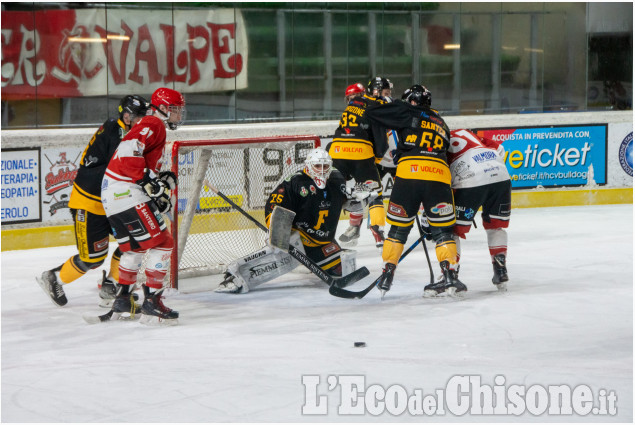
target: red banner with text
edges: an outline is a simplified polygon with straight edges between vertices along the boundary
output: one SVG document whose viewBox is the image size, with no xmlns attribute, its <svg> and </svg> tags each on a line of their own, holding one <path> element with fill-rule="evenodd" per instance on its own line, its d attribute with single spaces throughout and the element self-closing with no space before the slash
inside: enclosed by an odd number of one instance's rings
<svg viewBox="0 0 635 425">
<path fill-rule="evenodd" d="M 86 9 L 26 12 L 2 11 L 2 65 L 1 79 L 3 100 L 32 98 L 36 96 L 53 98 L 149 93 L 162 86 L 172 87 L 184 93 L 235 90 L 247 87 L 247 66 L 248 48 L 244 21 L 238 9 L 191 10 Z"/>
</svg>

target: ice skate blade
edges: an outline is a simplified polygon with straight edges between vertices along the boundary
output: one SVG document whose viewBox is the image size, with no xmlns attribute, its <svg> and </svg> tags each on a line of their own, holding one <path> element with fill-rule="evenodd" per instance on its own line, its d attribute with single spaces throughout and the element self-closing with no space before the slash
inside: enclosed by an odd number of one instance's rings
<svg viewBox="0 0 635 425">
<path fill-rule="evenodd" d="M 503 283 L 495 284 L 495 285 L 498 291 L 501 292 L 507 292 L 507 284 L 505 282 L 501 282 Z"/>
<path fill-rule="evenodd" d="M 446 291 L 447 295 L 454 298 L 461 298 L 465 297 L 467 290 L 457 292 L 457 289 L 453 287 L 450 287 L 446 289 Z"/>
<path fill-rule="evenodd" d="M 140 323 L 149 326 L 174 326 L 179 324 L 178 319 L 164 319 L 157 316 L 152 315 L 142 314 L 140 321 Z"/>
<path fill-rule="evenodd" d="M 429 290 L 424 290 L 423 294 L 423 298 L 437 298 L 446 296 L 445 291 L 440 293 L 435 290 L 431 289 L 427 289 Z"/>
</svg>

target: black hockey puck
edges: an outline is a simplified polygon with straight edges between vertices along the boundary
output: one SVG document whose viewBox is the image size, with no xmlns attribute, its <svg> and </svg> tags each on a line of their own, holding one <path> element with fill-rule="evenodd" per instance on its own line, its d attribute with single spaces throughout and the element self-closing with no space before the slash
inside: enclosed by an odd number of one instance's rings
<svg viewBox="0 0 635 425">
<path fill-rule="evenodd" d="M 366 345 L 366 343 L 364 342 L 354 342 L 354 347 L 365 347 Z"/>
</svg>

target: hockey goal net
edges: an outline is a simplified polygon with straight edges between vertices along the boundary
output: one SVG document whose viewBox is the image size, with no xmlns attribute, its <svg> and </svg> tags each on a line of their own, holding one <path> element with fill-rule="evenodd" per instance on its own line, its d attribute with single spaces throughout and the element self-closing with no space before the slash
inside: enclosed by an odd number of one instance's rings
<svg viewBox="0 0 635 425">
<path fill-rule="evenodd" d="M 223 273 L 230 262 L 260 248 L 265 244 L 267 235 L 251 221 L 235 209 L 210 189 L 209 185 L 214 186 L 252 216 L 264 224 L 264 207 L 270 193 L 282 179 L 301 168 L 309 151 L 321 144 L 318 136 L 277 136 L 272 137 L 213 140 L 190 140 L 173 142 L 169 160 L 171 169 L 178 177 L 178 188 L 173 194 L 173 209 L 171 219 L 172 234 L 175 242 L 169 273 L 171 287 L 178 289 L 180 279 L 191 277 Z"/>
</svg>

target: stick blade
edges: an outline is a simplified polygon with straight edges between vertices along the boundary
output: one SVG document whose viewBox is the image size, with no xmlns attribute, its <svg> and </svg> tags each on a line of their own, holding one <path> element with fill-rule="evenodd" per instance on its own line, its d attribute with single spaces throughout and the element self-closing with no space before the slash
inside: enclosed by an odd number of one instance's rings
<svg viewBox="0 0 635 425">
<path fill-rule="evenodd" d="M 373 289 L 374 289 L 378 282 L 381 277 L 371 283 L 368 287 L 361 291 L 351 291 L 332 285 L 329 289 L 329 293 L 334 296 L 341 298 L 352 299 L 360 299 L 366 296 Z"/>
<path fill-rule="evenodd" d="M 370 274 L 369 270 L 365 267 L 362 267 L 349 274 L 338 279 L 334 280 L 333 286 L 336 286 L 340 288 L 344 288 L 362 279 Z"/>
</svg>

